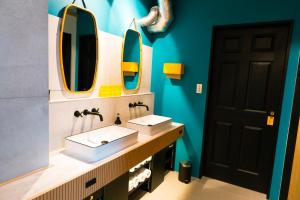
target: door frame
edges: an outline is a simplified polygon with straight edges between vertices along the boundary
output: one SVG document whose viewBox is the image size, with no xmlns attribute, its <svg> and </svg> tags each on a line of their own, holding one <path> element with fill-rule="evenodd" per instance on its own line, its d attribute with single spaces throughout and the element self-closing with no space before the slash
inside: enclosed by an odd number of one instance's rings
<svg viewBox="0 0 300 200">
<path fill-rule="evenodd" d="M 290 183 L 293 164 L 295 149 L 296 142 L 298 130 L 298 126 L 300 113 L 300 93 L 296 91 L 300 91 L 300 58 L 298 58 L 298 64 L 296 84 L 294 92 L 294 94 L 292 112 L 291 116 L 289 129 L 288 134 L 288 139 L 287 143 L 285 159 L 284 168 L 281 187 L 280 196 L 280 200 L 284 200 L 288 198 L 289 189 Z"/>
<path fill-rule="evenodd" d="M 213 74 L 212 72 L 214 56 L 214 42 L 216 38 L 216 32 L 219 30 L 232 28 L 232 29 L 236 28 L 259 27 L 269 26 L 276 25 L 283 25 L 287 26 L 289 30 L 288 35 L 287 46 L 285 56 L 284 66 L 282 76 L 282 87 L 280 90 L 280 101 L 279 105 L 280 105 L 279 109 L 280 111 L 278 116 L 281 116 L 282 103 L 285 85 L 287 66 L 288 68 L 288 62 L 291 44 L 292 34 L 294 24 L 294 20 L 285 20 L 283 21 L 261 22 L 254 23 L 238 24 L 228 25 L 214 26 L 212 34 L 210 54 L 210 60 L 208 76 L 207 94 L 206 98 L 205 107 L 205 114 L 203 138 L 202 147 L 201 149 L 202 151 L 200 159 L 201 163 L 200 165 L 199 178 L 202 178 L 203 175 L 205 175 L 205 164 L 207 159 L 206 157 L 208 142 L 208 121 L 209 115 L 208 110 L 209 104 L 209 100 L 212 94 L 211 87 L 213 79 L 212 78 Z M 276 136 L 275 135 L 276 140 L 275 147 L 273 154 L 272 163 L 272 169 L 270 169 L 270 174 L 267 193 L 267 198 L 269 195 L 270 189 L 273 170 L 276 150 L 276 145 L 278 138 L 279 122 L 275 128 Z"/>
</svg>

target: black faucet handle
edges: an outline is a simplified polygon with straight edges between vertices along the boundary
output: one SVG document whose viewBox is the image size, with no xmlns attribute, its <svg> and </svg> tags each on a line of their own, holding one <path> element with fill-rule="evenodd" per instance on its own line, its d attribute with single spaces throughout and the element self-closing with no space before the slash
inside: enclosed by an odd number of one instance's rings
<svg viewBox="0 0 300 200">
<path fill-rule="evenodd" d="M 134 106 L 134 104 L 133 103 L 129 103 L 129 108 L 133 108 Z"/>
<path fill-rule="evenodd" d="M 99 113 L 99 107 L 98 109 L 94 108 L 93 107 L 91 111 L 97 113 Z"/>
<path fill-rule="evenodd" d="M 138 104 L 143 105 L 143 102 L 139 101 L 138 100 Z"/>
<path fill-rule="evenodd" d="M 88 115 L 89 113 L 89 112 L 86 108 L 83 112 L 84 115 Z"/>
<path fill-rule="evenodd" d="M 82 113 L 79 111 L 75 111 L 74 114 L 75 117 L 83 117 Z"/>
</svg>

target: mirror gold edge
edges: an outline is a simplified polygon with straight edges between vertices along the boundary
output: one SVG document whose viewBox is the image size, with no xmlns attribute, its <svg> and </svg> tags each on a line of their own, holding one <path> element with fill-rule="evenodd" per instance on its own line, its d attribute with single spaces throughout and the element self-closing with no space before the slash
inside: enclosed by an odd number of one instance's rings
<svg viewBox="0 0 300 200">
<path fill-rule="evenodd" d="M 60 28 L 59 43 L 59 59 L 61 75 L 64 89 L 69 93 L 72 94 L 86 94 L 91 93 L 94 91 L 97 80 L 98 64 L 99 47 L 98 46 L 98 30 L 96 18 L 94 14 L 90 11 L 84 8 L 83 8 L 71 3 L 72 4 L 68 4 L 64 9 Z M 63 58 L 63 36 L 64 28 L 67 12 L 71 7 L 73 7 L 84 11 L 90 14 L 92 17 L 94 23 L 96 40 L 96 55 L 95 70 L 93 83 L 90 89 L 85 91 L 73 91 L 69 89 L 67 85 L 64 71 Z"/>
<path fill-rule="evenodd" d="M 143 61 L 142 50 L 142 39 L 141 35 L 139 31 L 133 29 L 127 29 L 124 35 L 123 40 L 121 56 L 121 75 L 122 87 L 125 94 L 136 94 L 138 91 L 139 90 L 142 76 Z M 128 31 L 129 30 L 131 30 L 137 32 L 139 38 L 140 54 L 140 63 L 139 72 L 139 76 L 136 88 L 130 90 L 126 89 L 125 85 L 124 80 L 123 64 L 124 54 L 124 50 L 126 35 Z"/>
</svg>

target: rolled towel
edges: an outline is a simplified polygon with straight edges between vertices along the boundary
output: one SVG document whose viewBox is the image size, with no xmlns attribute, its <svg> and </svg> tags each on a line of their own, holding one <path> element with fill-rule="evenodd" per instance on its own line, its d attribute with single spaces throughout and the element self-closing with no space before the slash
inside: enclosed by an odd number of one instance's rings
<svg viewBox="0 0 300 200">
<path fill-rule="evenodd" d="M 141 162 L 141 166 L 144 166 L 147 162 L 147 160 L 145 160 Z"/>
<path fill-rule="evenodd" d="M 139 179 L 138 176 L 135 175 L 133 181 L 134 179 L 134 188 L 136 188 L 137 187 L 139 183 Z"/>
<path fill-rule="evenodd" d="M 132 175 L 129 179 L 129 190 L 130 192 L 133 188 L 134 190 L 134 186 L 136 185 L 136 178 L 133 176 Z"/>
<path fill-rule="evenodd" d="M 145 177 L 148 178 L 152 177 L 151 176 L 151 170 L 147 169 L 145 169 L 144 174 L 145 172 Z"/>
<path fill-rule="evenodd" d="M 136 188 L 137 188 L 137 187 L 139 183 L 139 182 L 137 178 L 136 181 L 134 183 L 133 187 Z"/>
<path fill-rule="evenodd" d="M 129 193 L 132 189 L 133 191 L 133 182 L 131 181 L 129 181 L 128 189 Z"/>
<path fill-rule="evenodd" d="M 142 174 L 140 172 L 137 177 L 137 178 L 139 182 L 140 183 L 144 181 L 143 178 Z"/>
<path fill-rule="evenodd" d="M 134 189 L 135 188 L 138 186 L 139 182 L 139 181 L 136 175 L 134 175 L 129 178 L 129 182 L 131 182 Z"/>
<path fill-rule="evenodd" d="M 139 180 L 140 182 L 144 182 L 146 178 L 145 174 L 143 173 L 142 172 L 139 176 Z"/>
<path fill-rule="evenodd" d="M 147 158 L 146 161 L 146 162 L 150 162 L 152 160 L 152 156 L 151 156 Z"/>
<path fill-rule="evenodd" d="M 141 167 L 141 163 L 140 163 L 136 165 L 135 168 L 135 169 L 139 169 Z"/>
<path fill-rule="evenodd" d="M 150 177 L 149 175 L 149 171 L 151 171 L 145 168 L 140 168 L 142 169 L 138 170 L 137 174 L 139 182 L 144 182 L 145 180 L 146 179 Z"/>
<path fill-rule="evenodd" d="M 130 169 L 129 172 L 132 173 L 135 171 L 135 167 L 134 167 Z"/>
</svg>

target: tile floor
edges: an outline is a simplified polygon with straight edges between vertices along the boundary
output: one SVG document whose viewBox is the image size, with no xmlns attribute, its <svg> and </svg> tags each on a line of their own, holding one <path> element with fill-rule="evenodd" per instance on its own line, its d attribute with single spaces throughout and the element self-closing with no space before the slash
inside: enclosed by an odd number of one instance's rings
<svg viewBox="0 0 300 200">
<path fill-rule="evenodd" d="M 185 184 L 178 181 L 178 172 L 169 172 L 166 176 L 164 181 L 156 190 L 151 193 L 146 193 L 140 200 L 266 200 L 266 195 L 261 193 L 260 193 L 223 182 L 205 177 L 201 179 L 202 180 L 194 178 L 189 184 Z"/>
</svg>

